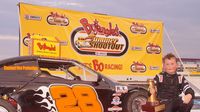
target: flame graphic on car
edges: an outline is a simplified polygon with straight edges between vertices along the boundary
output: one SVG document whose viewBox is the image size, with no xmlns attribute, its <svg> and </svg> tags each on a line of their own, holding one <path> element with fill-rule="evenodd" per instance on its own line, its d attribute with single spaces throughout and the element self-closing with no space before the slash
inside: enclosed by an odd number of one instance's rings
<svg viewBox="0 0 200 112">
<path fill-rule="evenodd" d="M 42 86 L 37 89 L 35 94 L 33 95 L 36 96 L 42 97 L 42 100 L 40 101 L 35 101 L 40 104 L 41 104 L 41 107 L 43 107 L 47 109 L 48 111 L 49 112 L 57 112 L 57 111 L 56 107 L 55 102 L 51 96 L 49 90 L 49 88 L 45 86 Z"/>
</svg>

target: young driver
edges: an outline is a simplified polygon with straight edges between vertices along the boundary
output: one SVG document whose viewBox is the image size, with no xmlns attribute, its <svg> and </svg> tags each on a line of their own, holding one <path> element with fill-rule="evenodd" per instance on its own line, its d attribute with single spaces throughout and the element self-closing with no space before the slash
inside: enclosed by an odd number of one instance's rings
<svg viewBox="0 0 200 112">
<path fill-rule="evenodd" d="M 157 92 L 157 96 L 160 101 L 165 104 L 165 111 L 163 112 L 190 112 L 191 109 L 193 105 L 194 92 L 187 81 L 184 76 L 177 74 L 177 66 L 178 68 L 177 62 L 177 58 L 172 53 L 168 53 L 170 54 L 165 55 L 163 59 L 163 72 L 159 73 L 161 74 L 156 75 L 154 79 L 156 83 L 156 90 L 150 88 L 150 93 L 152 94 L 156 92 Z M 184 95 L 181 97 L 179 96 L 183 91 Z"/>
</svg>

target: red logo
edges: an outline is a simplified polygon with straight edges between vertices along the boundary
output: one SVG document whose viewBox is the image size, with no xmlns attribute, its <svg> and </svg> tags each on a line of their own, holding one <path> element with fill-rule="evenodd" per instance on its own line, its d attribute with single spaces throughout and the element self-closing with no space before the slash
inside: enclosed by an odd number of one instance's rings
<svg viewBox="0 0 200 112">
<path fill-rule="evenodd" d="M 93 59 L 92 62 L 93 69 L 96 71 L 100 71 L 101 72 L 105 70 L 122 70 L 123 69 L 123 65 L 121 64 L 116 64 L 108 63 L 100 62 L 99 60 L 95 59 Z"/>
<path fill-rule="evenodd" d="M 138 22 L 133 22 L 130 28 L 131 32 L 137 34 L 146 34 L 147 32 L 147 28 L 142 24 L 136 23 Z"/>
<path fill-rule="evenodd" d="M 30 32 L 29 34 L 28 32 L 26 37 L 24 37 L 23 42 L 24 45 L 27 46 L 29 45 L 29 42 L 31 38 Z"/>
<path fill-rule="evenodd" d="M 52 51 L 56 51 L 56 46 L 55 45 L 53 46 L 54 45 L 47 46 L 46 43 L 42 44 L 39 42 L 38 41 L 37 46 L 38 46 L 40 50 L 47 50 Z"/>
<path fill-rule="evenodd" d="M 65 15 L 59 14 L 57 12 L 53 13 L 55 12 L 51 12 L 49 16 L 47 18 L 47 22 L 51 25 L 67 26 L 69 24 L 69 20 L 68 19 Z"/>
<path fill-rule="evenodd" d="M 161 47 L 152 43 L 151 44 L 150 42 L 146 48 L 147 53 L 152 54 L 160 54 L 161 52 Z"/>
<path fill-rule="evenodd" d="M 133 62 L 133 64 L 131 66 L 131 71 L 134 72 L 138 72 L 142 73 L 146 71 L 146 66 L 142 63 L 137 62 Z"/>
<path fill-rule="evenodd" d="M 88 20 L 85 18 L 84 18 L 80 20 L 80 22 L 82 25 L 84 29 L 88 35 L 92 33 L 96 35 L 98 34 L 108 36 L 118 36 L 119 34 L 119 29 L 117 25 L 116 24 L 115 28 L 112 28 L 112 24 L 110 22 L 109 24 L 109 28 L 107 28 L 100 26 L 97 20 L 95 20 L 93 24 L 88 23 Z"/>
</svg>

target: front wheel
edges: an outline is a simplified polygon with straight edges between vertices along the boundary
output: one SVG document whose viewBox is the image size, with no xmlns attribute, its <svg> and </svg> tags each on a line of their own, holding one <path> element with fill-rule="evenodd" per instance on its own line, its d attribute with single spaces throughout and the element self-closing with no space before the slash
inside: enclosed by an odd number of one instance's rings
<svg viewBox="0 0 200 112">
<path fill-rule="evenodd" d="M 132 93 L 130 93 L 126 100 L 125 105 L 125 111 L 123 112 L 142 112 L 141 105 L 145 104 L 147 100 L 148 96 L 148 95 L 147 91 L 142 90 L 140 91 L 136 91 Z"/>
<path fill-rule="evenodd" d="M 2 99 L 0 99 L 0 112 L 16 112 L 16 109 L 10 104 L 6 101 Z"/>
</svg>

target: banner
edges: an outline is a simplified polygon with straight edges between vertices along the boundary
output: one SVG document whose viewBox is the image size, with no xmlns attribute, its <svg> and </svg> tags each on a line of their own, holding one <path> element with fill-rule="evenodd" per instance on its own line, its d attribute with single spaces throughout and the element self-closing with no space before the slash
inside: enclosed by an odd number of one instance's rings
<svg viewBox="0 0 200 112">
<path fill-rule="evenodd" d="M 53 57 L 68 58 L 75 59 L 83 63 L 97 71 L 107 75 L 134 76 L 134 75 L 145 76 L 151 76 L 156 74 L 162 70 L 162 40 L 163 26 L 162 22 L 153 21 L 119 17 L 75 11 L 34 5 L 28 4 L 20 3 L 19 7 L 20 9 L 20 51 L 20 56 L 31 55 L 41 55 Z M 51 42 L 45 45 L 47 46 L 59 46 L 61 47 L 55 48 L 56 52 L 47 48 L 45 50 L 40 48 L 37 44 L 33 49 L 37 49 L 37 52 L 33 53 L 31 40 L 36 40 L 37 42 L 43 42 L 39 40 L 45 40 L 45 42 Z M 55 43 L 51 43 L 52 40 Z M 44 43 L 40 44 L 44 46 Z M 54 50 L 54 47 L 50 48 Z"/>
</svg>

